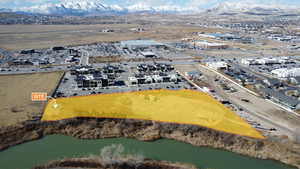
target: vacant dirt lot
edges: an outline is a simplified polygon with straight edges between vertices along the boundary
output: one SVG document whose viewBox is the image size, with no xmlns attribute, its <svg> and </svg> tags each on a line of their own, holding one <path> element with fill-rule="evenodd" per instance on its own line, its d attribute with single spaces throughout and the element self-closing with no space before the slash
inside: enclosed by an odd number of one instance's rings
<svg viewBox="0 0 300 169">
<path fill-rule="evenodd" d="M 16 75 L 0 76 L 0 101 L 1 99 L 0 106 L 0 127 L 10 125 L 29 119 L 34 115 L 40 115 L 43 111 L 46 102 L 31 102 L 31 92 L 47 92 L 49 96 L 54 90 L 57 84 L 63 73 L 61 72 L 55 72 L 53 73 L 40 73 L 32 74 Z"/>
</svg>

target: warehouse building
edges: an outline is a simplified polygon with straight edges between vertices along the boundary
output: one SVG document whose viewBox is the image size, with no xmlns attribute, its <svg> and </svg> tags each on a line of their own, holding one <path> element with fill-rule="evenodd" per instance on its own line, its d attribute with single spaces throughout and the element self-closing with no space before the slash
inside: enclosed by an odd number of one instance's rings
<svg viewBox="0 0 300 169">
<path fill-rule="evenodd" d="M 156 58 L 157 57 L 155 53 L 151 52 L 141 52 L 142 55 L 146 58 Z"/>
<path fill-rule="evenodd" d="M 197 48 L 208 49 L 225 49 L 229 48 L 229 46 L 223 43 L 216 43 L 204 41 L 194 41 L 192 45 L 195 45 L 193 46 Z"/>
</svg>

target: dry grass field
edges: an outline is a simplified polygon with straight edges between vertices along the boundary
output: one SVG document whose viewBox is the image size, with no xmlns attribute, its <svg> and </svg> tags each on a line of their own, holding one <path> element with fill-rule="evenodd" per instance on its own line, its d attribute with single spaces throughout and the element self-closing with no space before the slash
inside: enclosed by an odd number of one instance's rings
<svg viewBox="0 0 300 169">
<path fill-rule="evenodd" d="M 30 119 L 34 115 L 41 115 L 42 112 L 46 103 L 42 102 L 31 102 L 31 92 L 47 92 L 49 96 L 54 90 L 63 73 L 61 72 L 54 72 L 52 73 L 38 73 L 34 74 L 12 75 L 6 75 L 0 76 L 0 101 L 1 99 L 0 106 L 0 127 L 5 126 L 12 125 L 25 120 Z"/>
<path fill-rule="evenodd" d="M 136 24 L 99 24 L 95 25 L 0 25 L 0 48 L 11 50 L 31 49 L 44 48 L 56 46 L 61 45 L 72 45 L 87 44 L 97 42 L 102 42 L 126 40 L 142 38 L 149 38 L 164 42 L 164 41 L 168 41 L 179 40 L 189 35 L 193 32 L 209 32 L 220 31 L 220 30 L 201 28 L 193 26 L 170 26 L 154 25 L 144 26 Z M 130 29 L 139 27 L 143 27 L 147 30 L 145 32 L 137 33 L 130 30 Z M 114 33 L 103 33 L 100 31 L 107 28 L 113 29 L 117 32 Z"/>
</svg>

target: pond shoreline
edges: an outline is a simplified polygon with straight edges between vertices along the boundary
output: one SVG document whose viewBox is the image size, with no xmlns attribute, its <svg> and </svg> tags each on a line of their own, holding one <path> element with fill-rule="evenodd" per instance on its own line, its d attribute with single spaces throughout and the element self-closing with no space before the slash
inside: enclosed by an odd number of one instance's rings
<svg viewBox="0 0 300 169">
<path fill-rule="evenodd" d="M 140 169 L 148 169 L 152 168 L 159 169 L 198 169 L 198 168 L 190 164 L 179 163 L 175 163 L 164 161 L 159 161 L 148 159 L 143 160 L 145 161 L 140 162 L 137 164 L 132 164 L 132 162 L 128 161 L 111 165 L 106 165 L 100 160 L 87 157 L 85 158 L 77 158 L 65 159 L 56 161 L 52 161 L 46 164 L 37 166 L 32 169 L 54 169 L 60 167 L 62 168 L 67 167 L 71 169 L 72 168 L 76 168 L 80 167 L 94 169 L 133 169 L 131 168 Z"/>
<path fill-rule="evenodd" d="M 208 147 L 225 150 L 243 155 L 260 159 L 269 159 L 279 161 L 286 164 L 300 168 L 300 152 L 294 149 L 300 146 L 290 142 L 283 143 L 267 140 L 258 140 L 254 139 L 221 132 L 197 126 L 165 123 L 160 123 L 151 121 L 147 121 L 118 119 L 104 119 L 82 118 L 76 118 L 62 121 L 50 122 L 38 122 L 21 124 L 0 129 L 0 152 L 10 147 L 34 140 L 40 139 L 47 135 L 60 134 L 77 138 L 82 139 L 121 138 L 119 137 L 132 138 L 143 141 L 154 141 L 162 138 L 171 139 L 191 144 L 195 146 Z"/>
</svg>

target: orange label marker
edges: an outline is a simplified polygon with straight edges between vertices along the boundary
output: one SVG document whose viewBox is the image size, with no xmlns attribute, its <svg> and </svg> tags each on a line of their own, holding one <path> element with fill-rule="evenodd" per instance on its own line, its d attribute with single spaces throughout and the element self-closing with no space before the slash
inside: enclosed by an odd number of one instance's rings
<svg viewBox="0 0 300 169">
<path fill-rule="evenodd" d="M 32 92 L 31 96 L 31 100 L 34 101 L 47 101 L 47 93 L 45 92 Z"/>
</svg>

